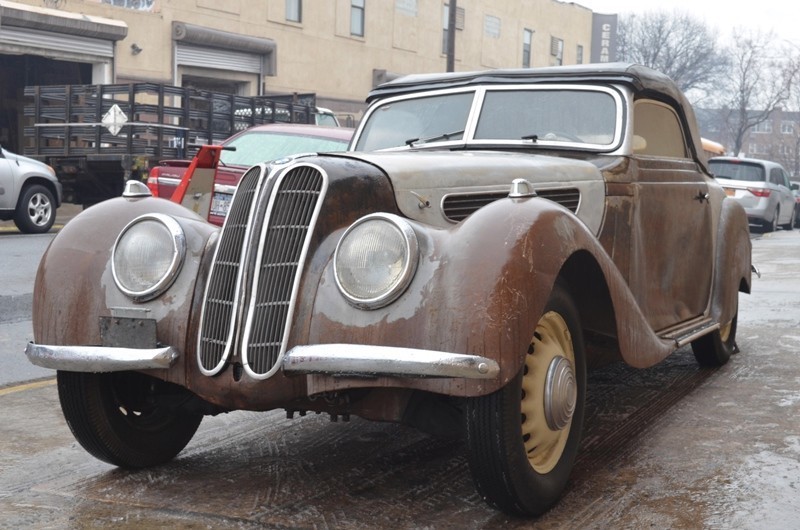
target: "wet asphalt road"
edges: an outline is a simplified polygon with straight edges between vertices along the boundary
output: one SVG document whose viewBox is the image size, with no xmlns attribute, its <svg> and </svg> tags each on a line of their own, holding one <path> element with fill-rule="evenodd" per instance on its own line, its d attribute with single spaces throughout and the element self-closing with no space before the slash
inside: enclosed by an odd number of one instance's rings
<svg viewBox="0 0 800 530">
<path fill-rule="evenodd" d="M 138 472 L 121 471 L 91 458 L 74 440 L 62 418 L 52 378 L 0 388 L 0 528 L 598 528 L 800 528 L 800 231 L 778 232 L 754 239 L 753 262 L 762 270 L 762 279 L 754 278 L 753 295 L 741 296 L 738 341 L 741 350 L 724 368 L 699 370 L 689 349 L 681 350 L 654 368 L 639 371 L 616 364 L 590 374 L 584 444 L 563 500 L 552 510 L 537 520 L 515 520 L 486 507 L 474 491 L 461 443 L 434 439 L 407 427 L 361 421 L 332 423 L 323 415 L 287 420 L 282 412 L 259 413 L 239 412 L 205 419 L 194 439 L 176 461 L 162 467 Z"/>
</svg>

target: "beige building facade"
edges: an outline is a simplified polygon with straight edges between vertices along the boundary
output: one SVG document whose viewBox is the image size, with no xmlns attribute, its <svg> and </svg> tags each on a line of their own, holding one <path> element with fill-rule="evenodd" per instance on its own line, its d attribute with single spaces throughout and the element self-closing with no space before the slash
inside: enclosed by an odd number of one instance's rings
<svg viewBox="0 0 800 530">
<path fill-rule="evenodd" d="M 363 112 L 365 95 L 377 83 L 406 73 L 439 72 L 447 69 L 448 0 L 18 0 L 0 0 L 0 99 L 0 142 L 13 136 L 19 120 L 12 117 L 15 109 L 21 110 L 21 89 L 27 85 L 121 83 L 147 81 L 245 95 L 280 93 L 316 93 L 318 105 L 333 109 L 345 123 L 355 123 Z M 457 0 L 454 71 L 465 71 L 513 67 L 530 67 L 589 62 L 592 42 L 593 12 L 581 5 L 553 0 Z"/>
</svg>

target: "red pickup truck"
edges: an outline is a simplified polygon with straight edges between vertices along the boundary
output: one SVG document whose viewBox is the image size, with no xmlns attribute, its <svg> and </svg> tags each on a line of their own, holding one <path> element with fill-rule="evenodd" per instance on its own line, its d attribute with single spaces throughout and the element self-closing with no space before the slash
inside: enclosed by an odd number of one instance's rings
<svg viewBox="0 0 800 530">
<path fill-rule="evenodd" d="M 166 198 L 185 205 L 208 218 L 209 222 L 219 225 L 223 223 L 235 189 L 246 170 L 256 164 L 295 154 L 340 151 L 345 151 L 354 132 L 351 128 L 296 124 L 268 124 L 252 127 L 235 135 L 212 149 L 202 149 L 193 160 L 164 160 L 150 170 L 147 184 L 154 196 Z M 208 199 L 198 189 L 207 188 L 210 192 L 213 182 L 213 192 L 209 206 L 201 207 L 201 203 L 208 204 Z"/>
</svg>

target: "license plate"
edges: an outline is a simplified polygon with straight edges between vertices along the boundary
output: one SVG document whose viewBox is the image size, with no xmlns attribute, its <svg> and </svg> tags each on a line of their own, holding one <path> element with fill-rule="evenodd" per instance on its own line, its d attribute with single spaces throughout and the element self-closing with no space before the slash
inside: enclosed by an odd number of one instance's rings
<svg viewBox="0 0 800 530">
<path fill-rule="evenodd" d="M 224 193 L 215 193 L 212 199 L 210 214 L 213 215 L 223 217 L 227 216 L 232 199 L 232 195 Z"/>
<path fill-rule="evenodd" d="M 103 346 L 112 347 L 143 348 L 141 349 L 154 348 L 157 346 L 156 329 L 156 319 L 151 319 L 120 317 L 106 317 L 100 316 L 100 333 Z"/>
<path fill-rule="evenodd" d="M 735 189 L 727 188 L 725 188 L 725 191 L 726 195 L 733 197 L 733 195 L 734 197 L 736 192 Z"/>
</svg>

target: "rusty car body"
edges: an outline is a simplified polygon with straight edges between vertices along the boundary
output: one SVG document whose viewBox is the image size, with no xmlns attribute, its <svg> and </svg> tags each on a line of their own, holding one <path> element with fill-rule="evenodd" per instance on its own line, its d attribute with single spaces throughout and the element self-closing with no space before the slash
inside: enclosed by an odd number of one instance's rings
<svg viewBox="0 0 800 530">
<path fill-rule="evenodd" d="M 462 435 L 477 490 L 490 504 L 511 514 L 536 515 L 550 508 L 562 494 L 580 444 L 587 368 L 616 359 L 640 368 L 654 366 L 678 348 L 690 344 L 700 365 L 721 365 L 734 353 L 739 293 L 751 291 L 751 249 L 746 215 L 709 173 L 691 107 L 670 79 L 637 65 L 613 64 L 408 76 L 375 88 L 348 152 L 303 156 L 251 167 L 243 177 L 222 230 L 172 202 L 151 197 L 142 184 L 130 183 L 124 196 L 88 208 L 62 229 L 42 259 L 34 290 L 34 340 L 25 349 L 32 363 L 56 369 L 61 406 L 74 435 L 89 453 L 114 465 L 137 468 L 163 463 L 180 453 L 205 415 L 238 409 L 308 411 L 407 423 L 435 433 Z"/>
</svg>

